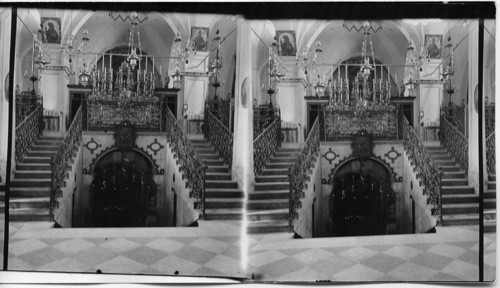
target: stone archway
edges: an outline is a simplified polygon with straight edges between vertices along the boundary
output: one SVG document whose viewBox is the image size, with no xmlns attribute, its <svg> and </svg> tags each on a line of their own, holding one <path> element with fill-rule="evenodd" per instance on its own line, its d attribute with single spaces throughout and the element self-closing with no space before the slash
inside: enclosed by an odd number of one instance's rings
<svg viewBox="0 0 500 288">
<path fill-rule="evenodd" d="M 109 152 L 99 158 L 94 169 L 93 178 L 90 188 L 90 222 L 92 227 L 146 227 L 155 226 L 156 216 L 156 185 L 153 179 L 154 173 L 154 166 L 149 159 L 142 154 L 134 150 L 122 151 L 117 149 Z"/>
<path fill-rule="evenodd" d="M 392 234 L 394 232 L 395 214 L 395 196 L 392 187 L 391 172 L 384 164 L 372 159 L 361 160 L 356 158 L 345 163 L 337 169 L 333 177 L 333 188 L 330 195 L 330 219 L 331 231 L 333 236 L 351 236 Z"/>
</svg>

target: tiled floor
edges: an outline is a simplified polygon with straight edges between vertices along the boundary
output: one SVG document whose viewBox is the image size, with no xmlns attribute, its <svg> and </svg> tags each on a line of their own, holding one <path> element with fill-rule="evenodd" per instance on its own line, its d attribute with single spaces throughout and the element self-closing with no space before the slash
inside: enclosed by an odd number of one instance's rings
<svg viewBox="0 0 500 288">
<path fill-rule="evenodd" d="M 478 281 L 478 228 L 471 226 L 457 227 L 439 227 L 436 234 L 300 239 L 292 239 L 290 234 L 251 235 L 248 239 L 248 268 L 244 271 L 241 264 L 241 242 L 238 223 L 201 222 L 199 227 L 174 228 L 96 229 L 58 229 L 48 228 L 46 223 L 31 225 L 16 223 L 10 224 L 9 270 L 85 272 L 94 273 L 99 269 L 104 273 L 116 273 L 166 275 L 188 275 L 235 277 L 266 281 L 314 281 L 318 280 L 335 281 Z M 495 280 L 496 254 L 496 234 L 490 233 L 485 236 L 485 281 Z"/>
</svg>

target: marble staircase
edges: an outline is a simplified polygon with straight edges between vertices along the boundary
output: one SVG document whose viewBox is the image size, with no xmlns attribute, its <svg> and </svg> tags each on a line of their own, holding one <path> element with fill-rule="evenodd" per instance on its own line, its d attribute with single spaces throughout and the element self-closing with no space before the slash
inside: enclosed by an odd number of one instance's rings
<svg viewBox="0 0 500 288">
<path fill-rule="evenodd" d="M 495 207 L 496 200 L 496 175 L 488 175 L 488 179 L 487 184 L 485 188 L 484 195 L 485 200 L 484 217 L 484 232 L 496 232 L 496 205 Z"/>
<path fill-rule="evenodd" d="M 300 152 L 300 144 L 283 144 L 270 159 L 260 175 L 256 175 L 255 179 L 256 181 L 254 191 L 249 193 L 247 205 L 248 233 L 257 234 L 266 233 L 289 232 L 289 222 L 288 218 L 289 212 L 289 183 L 288 170 L 295 162 Z"/>
<path fill-rule="evenodd" d="M 243 216 L 244 193 L 238 189 L 238 183 L 231 180 L 231 173 L 228 166 L 226 166 L 215 150 L 207 140 L 200 137 L 188 136 L 196 152 L 208 167 L 206 174 L 205 189 L 205 208 L 206 220 L 241 220 Z"/>
</svg>

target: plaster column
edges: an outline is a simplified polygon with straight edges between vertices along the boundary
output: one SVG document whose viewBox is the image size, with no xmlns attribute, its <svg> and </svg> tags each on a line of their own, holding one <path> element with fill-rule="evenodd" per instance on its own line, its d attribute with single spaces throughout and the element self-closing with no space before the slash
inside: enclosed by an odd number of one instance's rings
<svg viewBox="0 0 500 288">
<path fill-rule="evenodd" d="M 304 134 L 307 123 L 307 107 L 305 99 L 306 84 L 303 78 L 282 78 L 278 85 L 279 89 L 277 96 L 277 101 L 281 109 L 281 118 L 282 122 L 297 123 L 298 131 L 297 140 L 299 143 L 304 141 Z"/>
<path fill-rule="evenodd" d="M 8 120 L 9 112 L 8 91 L 6 85 L 8 81 L 7 76 L 9 72 L 10 46 L 11 15 L 11 8 L 4 10 L 0 15 L 0 82 L 0 133 L 0 183 L 5 182 L 6 172 L 8 137 Z M 13 143 L 14 146 L 14 137 L 12 137 Z M 14 122 L 12 126 L 16 126 Z M 15 117 L 13 117 L 14 121 Z"/>
<path fill-rule="evenodd" d="M 478 149 L 479 151 L 478 142 L 478 122 L 477 99 L 478 71 L 478 28 L 476 25 L 474 30 L 470 28 L 468 40 L 469 49 L 468 60 L 469 65 L 468 66 L 468 98 L 467 113 L 469 116 L 468 130 L 469 150 L 468 154 L 469 162 L 469 168 L 468 175 L 469 185 L 473 186 L 476 194 L 478 193 L 479 187 L 479 156 Z"/>
<path fill-rule="evenodd" d="M 198 52 L 189 58 L 189 63 L 185 65 L 185 70 L 183 83 L 184 99 L 184 105 L 187 105 L 187 115 L 199 115 L 204 113 L 204 105 L 208 92 L 209 79 L 207 74 L 208 64 L 208 58 L 206 58 L 209 52 Z"/>
<path fill-rule="evenodd" d="M 61 129 L 61 131 L 66 131 L 66 126 L 68 120 L 69 110 L 69 91 L 67 87 L 68 80 L 65 68 L 61 63 L 61 53 L 60 46 L 55 44 L 49 44 L 47 48 L 49 54 L 51 58 L 51 62 L 40 74 L 40 78 L 38 81 L 38 85 L 37 92 L 41 92 L 43 96 L 43 106 L 44 110 L 49 110 L 63 113 L 63 119 Z"/>
<path fill-rule="evenodd" d="M 237 46 L 235 92 L 235 105 L 233 149 L 232 174 L 233 180 L 238 182 L 239 187 L 244 191 L 251 191 L 254 182 L 253 161 L 253 108 L 252 101 L 253 97 L 252 84 L 252 47 L 251 41 L 258 41 L 251 31 L 251 25 L 252 21 L 245 21 L 240 19 L 240 24 L 237 29 Z"/>
</svg>

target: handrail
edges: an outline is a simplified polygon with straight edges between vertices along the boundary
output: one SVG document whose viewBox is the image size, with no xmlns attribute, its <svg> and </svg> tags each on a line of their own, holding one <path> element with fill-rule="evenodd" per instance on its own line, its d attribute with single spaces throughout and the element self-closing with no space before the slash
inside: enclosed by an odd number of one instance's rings
<svg viewBox="0 0 500 288">
<path fill-rule="evenodd" d="M 496 163 L 495 154 L 496 156 L 495 145 L 495 132 L 493 131 L 486 139 L 485 144 L 486 142 L 486 155 L 487 173 L 491 175 L 496 173 L 496 166 L 495 168 Z"/>
<path fill-rule="evenodd" d="M 62 196 L 62 188 L 65 187 L 65 178 L 68 171 L 71 167 L 70 161 L 75 157 L 74 153 L 77 151 L 82 139 L 82 106 L 80 106 L 69 128 L 66 133 L 64 138 L 56 154 L 51 157 L 51 179 L 50 202 L 50 217 L 52 222 L 54 219 L 54 210 L 58 208 L 58 201 Z"/>
<path fill-rule="evenodd" d="M 305 193 L 303 191 L 308 174 L 314 159 L 318 156 L 320 147 L 320 118 L 318 115 L 314 123 L 295 163 L 289 167 L 289 226 L 290 232 L 293 232 L 293 221 L 299 217 L 295 209 L 301 208 L 301 199 L 305 197 Z"/>
<path fill-rule="evenodd" d="M 468 139 L 453 125 L 448 121 L 445 117 L 441 116 L 440 127 L 440 141 L 446 148 L 461 167 L 467 174 L 468 170 L 468 161 L 469 163 L 468 154 Z"/>
<path fill-rule="evenodd" d="M 43 106 L 38 106 L 35 110 L 18 125 L 16 126 L 15 131 L 15 162 L 20 163 L 23 159 L 29 149 L 39 137 L 41 135 L 43 128 Z"/>
<path fill-rule="evenodd" d="M 432 206 L 431 211 L 432 215 L 438 216 L 442 224 L 442 202 L 441 183 L 442 173 L 430 156 L 427 150 L 418 136 L 405 117 L 403 117 L 403 142 L 405 150 L 417 173 L 417 177 L 420 181 L 420 185 L 423 185 L 423 194 L 428 195 L 427 204 Z"/>
<path fill-rule="evenodd" d="M 230 166 L 232 165 L 233 147 L 233 135 L 227 126 L 225 125 L 207 109 L 205 109 L 204 123 L 205 125 L 203 132 L 205 137 L 211 144 L 214 149 L 215 149 L 226 165 Z"/>
<path fill-rule="evenodd" d="M 180 167 L 180 170 L 183 174 L 182 179 L 187 181 L 187 187 L 191 189 L 188 197 L 195 199 L 194 209 L 201 210 L 202 220 L 206 218 L 205 211 L 205 185 L 207 165 L 203 162 L 199 156 L 195 151 L 190 141 L 183 132 L 183 131 L 170 109 L 166 109 L 166 133 L 167 139 L 176 158 Z"/>
<path fill-rule="evenodd" d="M 254 174 L 259 175 L 271 156 L 275 154 L 277 148 L 281 146 L 281 117 L 278 116 L 265 130 L 254 139 L 253 144 L 253 152 L 254 164 Z"/>
</svg>

